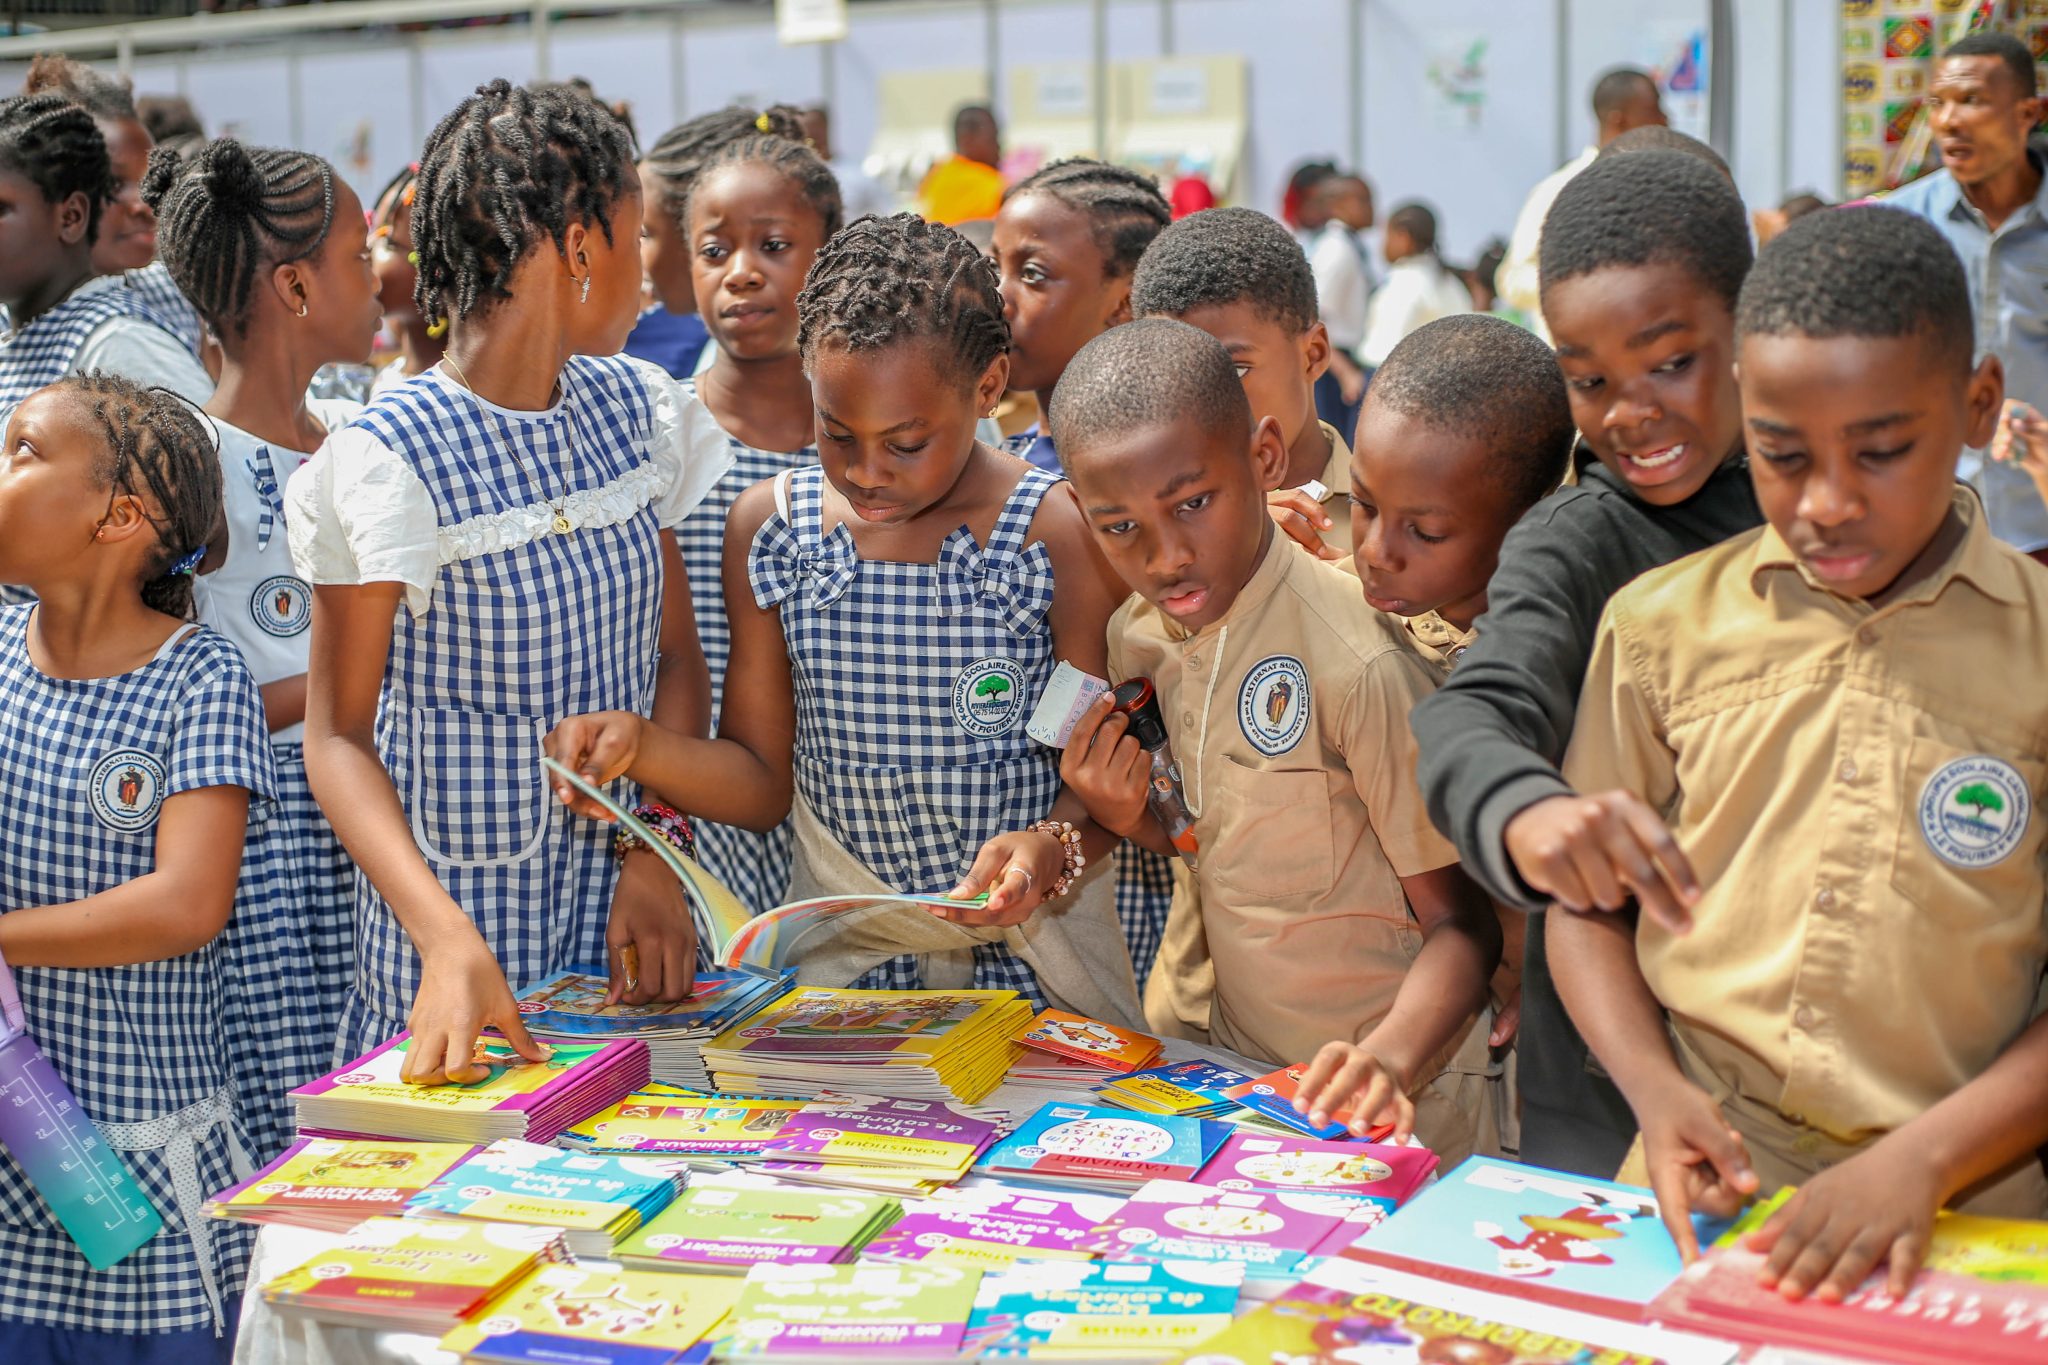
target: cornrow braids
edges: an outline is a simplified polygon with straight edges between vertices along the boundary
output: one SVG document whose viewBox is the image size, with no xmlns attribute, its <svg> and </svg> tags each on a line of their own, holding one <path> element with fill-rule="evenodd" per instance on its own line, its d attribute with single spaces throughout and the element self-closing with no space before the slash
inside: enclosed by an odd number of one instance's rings
<svg viewBox="0 0 2048 1365">
<path fill-rule="evenodd" d="M 481 305 L 511 297 L 507 283 L 515 267 L 540 238 L 551 238 L 558 252 L 565 251 L 570 224 L 595 222 L 611 241 L 613 206 L 625 188 L 633 159 L 631 140 L 617 118 L 594 102 L 559 87 L 526 91 L 500 78 L 484 85 L 441 121 L 429 137 L 421 158 L 411 223 L 419 261 L 415 297 L 424 317 L 467 316 Z"/>
<path fill-rule="evenodd" d="M 822 237 L 829 238 L 841 229 L 844 219 L 841 194 L 834 172 L 804 143 L 773 135 L 753 134 L 722 145 L 707 158 L 692 181 L 692 191 L 715 171 L 732 166 L 760 164 L 780 172 L 795 185 L 818 216 L 823 226 Z M 689 193 L 685 192 L 683 225 L 687 230 Z"/>
<path fill-rule="evenodd" d="M 223 487 L 216 442 L 198 412 L 169 389 L 143 386 L 125 378 L 96 371 L 65 378 L 52 386 L 81 396 L 102 431 L 107 448 L 93 470 L 97 481 L 108 489 L 109 506 L 122 493 L 137 496 L 158 538 L 141 586 L 142 600 L 152 609 L 188 620 L 192 616 L 193 572 L 184 565 L 203 549 L 222 519 Z"/>
<path fill-rule="evenodd" d="M 936 343 L 941 363 L 970 386 L 1010 344 L 995 270 L 989 257 L 955 230 L 906 213 L 887 217 L 865 217 L 835 234 L 818 252 L 798 299 L 799 349 L 807 369 L 821 349 L 829 345 L 849 351 L 875 350 L 912 337 Z"/>
<path fill-rule="evenodd" d="M 335 178 L 332 166 L 317 155 L 289 150 L 245 147 L 230 137 L 212 141 L 188 162 L 163 147 L 152 152 L 141 195 L 158 217 L 160 257 L 174 281 L 220 338 L 237 338 L 245 333 L 254 284 L 270 268 L 314 255 L 325 241 L 333 223 Z"/>
<path fill-rule="evenodd" d="M 759 111 L 736 104 L 689 120 L 665 132 L 646 153 L 642 169 L 656 184 L 647 187 L 649 193 L 660 192 L 663 204 L 678 225 L 685 225 L 689 190 L 708 160 L 725 146 L 751 136 L 764 135 L 804 143 L 799 111 L 792 106 L 776 105 Z"/>
<path fill-rule="evenodd" d="M 33 59 L 21 90 L 24 95 L 56 94 L 83 108 L 94 118 L 108 121 L 139 120 L 138 109 L 128 82 L 124 79 L 112 77 L 62 54 L 40 54 Z"/>
<path fill-rule="evenodd" d="M 1109 277 L 1116 278 L 1131 274 L 1150 243 L 1173 221 L 1170 206 L 1152 177 L 1128 168 L 1087 158 L 1069 158 L 1048 164 L 1007 191 L 1005 202 L 1030 193 L 1049 194 L 1090 219 Z"/>
<path fill-rule="evenodd" d="M 113 191 L 113 177 L 105 140 L 88 111 L 57 94 L 40 94 L 0 99 L 0 165 L 30 179 L 49 203 L 57 204 L 76 192 L 86 194 L 89 203 L 87 241 L 95 241 L 101 210 Z"/>
</svg>

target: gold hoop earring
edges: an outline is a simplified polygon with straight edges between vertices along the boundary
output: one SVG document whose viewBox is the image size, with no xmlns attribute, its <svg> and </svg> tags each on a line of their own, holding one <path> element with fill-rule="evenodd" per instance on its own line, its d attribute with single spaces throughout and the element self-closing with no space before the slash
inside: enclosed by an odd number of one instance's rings
<svg viewBox="0 0 2048 1365">
<path fill-rule="evenodd" d="M 429 323 L 427 330 L 427 337 L 437 340 L 446 336 L 450 325 L 448 319 L 442 318 Z"/>
</svg>

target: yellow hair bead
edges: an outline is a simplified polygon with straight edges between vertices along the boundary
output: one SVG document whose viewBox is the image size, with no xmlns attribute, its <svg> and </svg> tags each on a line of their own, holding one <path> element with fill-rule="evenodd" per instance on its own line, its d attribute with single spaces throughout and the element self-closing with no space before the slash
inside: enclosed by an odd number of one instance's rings
<svg viewBox="0 0 2048 1365">
<path fill-rule="evenodd" d="M 757 130 L 766 134 L 772 130 L 773 124 L 768 114 L 764 112 L 757 116 L 754 122 Z"/>
</svg>

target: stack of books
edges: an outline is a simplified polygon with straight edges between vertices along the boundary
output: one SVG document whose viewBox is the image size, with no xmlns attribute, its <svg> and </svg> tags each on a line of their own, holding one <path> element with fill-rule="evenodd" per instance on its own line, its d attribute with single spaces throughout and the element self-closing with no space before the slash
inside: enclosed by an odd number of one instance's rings
<svg viewBox="0 0 2048 1365">
<path fill-rule="evenodd" d="M 408 1201 L 481 1149 L 467 1143 L 434 1143 L 356 1139 L 301 1139 L 248 1180 L 217 1193 L 203 1205 L 205 1213 L 213 1217 L 255 1224 L 276 1223 L 338 1233 L 347 1231 L 371 1216 L 400 1214 Z"/>
<path fill-rule="evenodd" d="M 478 1040 L 478 1057 L 489 1066 L 485 1080 L 458 1085 L 422 1086 L 407 1084 L 400 1075 L 411 1034 L 402 1035 L 330 1074 L 292 1091 L 297 1125 L 303 1135 L 327 1137 L 379 1137 L 484 1143 L 505 1137 L 547 1142 L 566 1128 L 648 1084 L 648 1050 L 640 1040 L 555 1045 L 549 1062 L 528 1062 L 495 1036 Z"/>
<path fill-rule="evenodd" d="M 1080 1248 L 1084 1240 L 1124 1204 L 1120 1197 L 1004 1186 L 993 1182 L 974 1186 L 945 1188 L 905 1205 L 903 1216 L 865 1249 L 866 1258 L 995 1270 L 1031 1260 L 1088 1260 L 1092 1254 Z"/>
<path fill-rule="evenodd" d="M 1081 1249 L 1106 1258 L 1157 1261 L 1225 1262 L 1242 1266 L 1247 1279 L 1293 1283 L 1327 1245 L 1347 1243 L 1356 1235 L 1340 1237 L 1355 1205 L 1335 1204 L 1318 1196 L 1281 1192 L 1237 1192 L 1176 1181 L 1151 1181 L 1144 1186 L 1078 1245 Z"/>
<path fill-rule="evenodd" d="M 617 1240 L 636 1230 L 675 1199 L 685 1183 L 688 1168 L 679 1162 L 582 1154 L 510 1139 L 495 1142 L 406 1203 L 407 1217 L 551 1226 L 562 1229 L 571 1252 L 580 1257 L 609 1257 Z"/>
<path fill-rule="evenodd" d="M 1020 1053 L 1012 1038 L 1031 1010 L 1013 991 L 878 991 L 802 988 L 705 1045 L 702 1056 L 720 1093 L 814 1098 L 824 1092 L 974 1103 L 995 1088 Z"/>
<path fill-rule="evenodd" d="M 1360 1138 L 1350 1132 L 1355 1115 L 1348 1106 L 1340 1106 L 1329 1112 L 1329 1122 L 1318 1126 L 1292 1108 L 1308 1068 L 1307 1064 L 1295 1064 L 1232 1086 L 1223 1091 L 1225 1097 L 1250 1112 L 1232 1121 L 1250 1129 L 1282 1133 L 1298 1133 L 1325 1140 L 1377 1141 L 1394 1132 L 1391 1124 L 1373 1124 Z"/>
<path fill-rule="evenodd" d="M 700 1054 L 704 1043 L 784 995 L 794 986 L 795 971 L 709 970 L 699 972 L 690 997 L 680 1002 L 605 1006 L 610 982 L 602 969 L 586 968 L 562 972 L 548 978 L 518 996 L 523 1021 L 534 1038 L 565 1043 L 638 1037 L 649 1049 L 652 1078 L 702 1091 L 711 1088 Z"/>
<path fill-rule="evenodd" d="M 790 1117 L 802 1109 L 807 1101 L 707 1094 L 657 1081 L 565 1130 L 557 1139 L 563 1146 L 582 1151 L 623 1155 L 675 1157 L 702 1168 L 719 1169 L 745 1158 L 764 1159 L 775 1152 L 777 1135 Z"/>
<path fill-rule="evenodd" d="M 1046 1261 L 1019 1265 L 984 1274 L 962 1346 L 977 1360 L 1071 1360 L 1131 1363 L 1208 1359 L 1202 1350 L 1193 1350 L 1228 1327 L 1240 1301 L 1243 1268 L 1232 1264 Z M 1337 1358 L 1311 1354 L 1273 1359 L 1320 1364 Z"/>
<path fill-rule="evenodd" d="M 1231 1130 L 1225 1125 L 1205 1120 L 1143 1116 L 1120 1110 L 1048 1103 L 989 1151 L 976 1168 L 983 1174 L 1099 1192 L 1118 1190 L 1129 1193 L 1152 1179 L 1189 1180 L 1215 1155 Z"/>
<path fill-rule="evenodd" d="M 617 1246 L 616 1259 L 626 1265 L 652 1269 L 739 1272 L 759 1263 L 826 1266 L 852 1262 L 872 1239 L 898 1217 L 901 1204 L 884 1196 L 704 1183 L 690 1187 L 663 1212 Z"/>
<path fill-rule="evenodd" d="M 1384 1214 L 1392 1214 L 1421 1189 L 1439 1165 L 1436 1155 L 1424 1147 L 1325 1141 L 1303 1137 L 1278 1138 L 1249 1133 L 1233 1134 L 1195 1178 L 1195 1183 L 1231 1191 L 1289 1191 L 1372 1202 Z"/>
<path fill-rule="evenodd" d="M 1157 1037 L 1054 1009 L 1043 1010 L 1015 1039 L 1022 1047 L 1095 1070 L 1127 1074 L 1149 1065 L 1159 1056 L 1163 1045 Z"/>
<path fill-rule="evenodd" d="M 721 1332 L 740 1291 L 740 1282 L 729 1276 L 693 1276 L 626 1270 L 611 1266 L 545 1264 L 535 1269 L 490 1307 L 486 1315 L 464 1323 L 441 1340 L 441 1349 L 487 1365 L 675 1365 L 707 1359 L 710 1339 Z"/>
<path fill-rule="evenodd" d="M 1230 1088 L 1251 1083 L 1254 1077 L 1212 1062 L 1194 1060 L 1153 1066 L 1096 1086 L 1094 1092 L 1098 1104 L 1157 1115 L 1190 1118 L 1215 1118 L 1236 1112 L 1241 1107 L 1225 1093 Z"/>
<path fill-rule="evenodd" d="M 750 1269 L 731 1317 L 731 1333 L 718 1350 L 719 1359 L 772 1361 L 795 1365 L 841 1365 L 850 1360 L 934 1361 L 958 1359 L 981 1277 L 980 1272 L 952 1267 L 873 1264 L 854 1266 L 798 1266 L 763 1264 Z"/>
<path fill-rule="evenodd" d="M 448 1223 L 379 1216 L 351 1230 L 342 1246 L 324 1250 L 305 1264 L 261 1286 L 262 1297 L 282 1313 L 378 1329 L 445 1334 L 465 1318 L 487 1315 L 495 1302 L 543 1261 L 565 1261 L 569 1255 L 556 1228 L 486 1223 Z"/>
<path fill-rule="evenodd" d="M 943 1102 L 854 1096 L 827 1096 L 806 1105 L 788 1118 L 775 1138 L 775 1159 L 759 1165 L 761 1171 L 792 1182 L 897 1193 L 925 1194 L 961 1179 L 996 1137 L 996 1124 Z"/>
</svg>

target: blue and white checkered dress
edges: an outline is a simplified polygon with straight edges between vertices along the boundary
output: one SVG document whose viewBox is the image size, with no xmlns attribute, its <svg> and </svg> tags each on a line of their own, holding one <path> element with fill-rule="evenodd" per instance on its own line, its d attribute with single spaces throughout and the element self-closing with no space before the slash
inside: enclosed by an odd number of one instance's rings
<svg viewBox="0 0 2048 1365">
<path fill-rule="evenodd" d="M 142 299 L 152 320 L 169 332 L 197 358 L 203 361 L 204 324 L 192 302 L 185 296 L 172 279 L 166 267 L 160 261 L 123 274 L 123 283 Z"/>
<path fill-rule="evenodd" d="M 663 583 L 657 512 L 643 497 L 565 535 L 517 525 L 532 509 L 636 479 L 650 464 L 655 409 L 645 383 L 628 359 L 575 357 L 562 372 L 563 401 L 543 413 L 499 413 L 431 373 L 383 393 L 351 424 L 396 452 L 426 485 L 440 523 L 441 565 L 425 615 L 399 610 L 376 723 L 376 741 L 422 851 L 447 890 L 472 918 L 515 991 L 573 963 L 605 960 L 604 933 L 616 880 L 610 825 L 570 816 L 547 792 L 539 769 L 542 739 L 563 717 L 607 709 L 647 714 L 653 704 Z M 420 978 L 420 960 L 391 910 L 364 876 L 357 875 L 357 983 L 343 1014 L 339 1049 L 351 1058 L 403 1030 Z M 627 805 L 638 800 L 637 789 L 620 782 L 613 791 Z"/>
<path fill-rule="evenodd" d="M 246 1173 L 228 1063 L 261 1069 L 265 1059 L 227 1031 L 217 945 L 173 959 L 98 969 L 15 968 L 30 1031 L 165 1219 L 159 1235 L 131 1257 L 106 1270 L 92 1270 L 10 1156 L 0 1155 L 0 1342 L 8 1320 L 117 1333 L 156 1333 L 207 1328 L 236 1310 L 254 1230 L 201 1218 L 198 1202 Z M 0 807 L 10 812 L 9 833 L 0 843 L 0 910 L 69 904 L 145 875 L 156 868 L 157 811 L 168 796 L 215 786 L 240 786 L 252 792 L 252 821 L 263 821 L 273 790 L 271 755 L 255 684 L 232 645 L 204 627 L 192 629 L 139 669 L 109 679 L 50 679 L 32 665 L 25 640 L 31 607 L 0 608 Z M 250 911 L 245 888 L 234 913 Z"/>
<path fill-rule="evenodd" d="M 829 833 L 886 885 L 905 891 L 940 892 L 958 884 L 986 839 L 1046 817 L 1060 788 L 1056 756 L 1024 734 L 1023 721 L 1056 663 L 1047 615 L 1055 593 L 1053 564 L 1043 542 L 1026 544 L 1032 517 L 1055 478 L 1028 470 L 1007 501 L 985 548 L 963 526 L 949 537 L 932 564 L 862 560 L 846 525 L 822 532 L 823 469 L 812 466 L 787 477 L 787 513 L 769 517 L 750 547 L 749 572 L 757 604 L 780 607 L 796 701 L 794 781 Z M 975 987 L 1015 989 L 1042 1005 L 1043 994 L 1029 966 L 997 944 L 975 948 Z M 907 956 L 881 965 L 858 984 L 882 988 L 918 989 L 918 961 Z"/>
<path fill-rule="evenodd" d="M 730 659 L 731 632 L 722 585 L 722 557 L 726 522 L 735 501 L 751 485 L 789 470 L 814 467 L 819 463 L 815 445 L 790 453 L 765 451 L 730 438 L 735 464 L 676 531 L 680 552 L 690 579 L 697 629 L 709 669 L 712 694 L 712 726 L 714 735 Z M 792 862 L 792 836 L 787 822 L 767 834 L 702 820 L 693 820 L 700 862 L 757 914 L 774 908 L 785 900 Z M 696 392 L 694 379 L 683 383 L 686 392 Z"/>
</svg>

